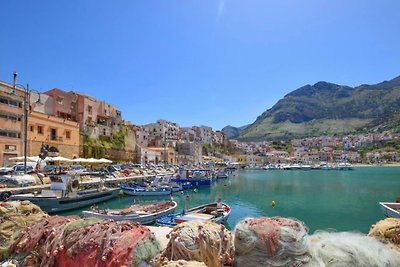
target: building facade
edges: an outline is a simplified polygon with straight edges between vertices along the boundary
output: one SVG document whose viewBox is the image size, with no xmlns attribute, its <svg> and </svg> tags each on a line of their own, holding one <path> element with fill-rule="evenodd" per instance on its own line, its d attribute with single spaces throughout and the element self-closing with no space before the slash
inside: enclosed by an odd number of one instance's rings
<svg viewBox="0 0 400 267">
<path fill-rule="evenodd" d="M 54 116 L 53 116 L 34 111 L 30 111 L 28 114 L 28 131 L 27 140 L 28 156 L 35 156 L 39 155 L 42 144 L 48 145 L 52 156 L 62 156 L 68 158 L 75 158 L 79 157 L 79 123 Z"/>
<path fill-rule="evenodd" d="M 21 89 L 15 88 L 10 84 L 4 82 L 0 82 L 0 162 L 1 166 L 7 165 L 14 162 L 8 159 L 10 158 L 22 155 L 23 151 L 23 135 L 24 95 L 24 91 Z"/>
</svg>

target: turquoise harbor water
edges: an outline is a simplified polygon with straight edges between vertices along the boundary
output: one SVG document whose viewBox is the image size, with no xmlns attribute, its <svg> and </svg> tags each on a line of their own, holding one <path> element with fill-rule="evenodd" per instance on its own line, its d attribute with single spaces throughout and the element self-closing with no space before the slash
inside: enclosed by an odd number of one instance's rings
<svg viewBox="0 0 400 267">
<path fill-rule="evenodd" d="M 218 180 L 210 189 L 198 189 L 196 193 L 192 190 L 184 191 L 184 194 L 174 192 L 173 196 L 179 204 L 178 208 L 182 209 L 185 204 L 185 195 L 189 195 L 188 208 L 202 204 L 215 201 L 218 197 L 222 197 L 223 201 L 231 206 L 232 211 L 227 223 L 229 228 L 233 228 L 239 220 L 245 217 L 274 216 L 292 217 L 304 221 L 309 228 L 311 233 L 319 229 L 335 229 L 339 231 L 358 231 L 367 233 L 371 225 L 384 217 L 379 208 L 378 201 L 394 201 L 396 197 L 400 196 L 400 167 L 360 167 L 350 171 L 332 171 L 315 170 L 303 171 L 299 170 L 281 171 L 277 170 L 271 171 L 239 171 L 237 176 L 232 176 L 225 180 Z M 129 196 L 120 197 L 98 205 L 101 208 L 124 208 L 134 203 L 150 202 L 169 198 L 136 198 Z M 80 214 L 80 210 L 60 213 L 62 215 Z M 274 199 L 276 207 L 272 208 L 271 203 Z"/>
</svg>

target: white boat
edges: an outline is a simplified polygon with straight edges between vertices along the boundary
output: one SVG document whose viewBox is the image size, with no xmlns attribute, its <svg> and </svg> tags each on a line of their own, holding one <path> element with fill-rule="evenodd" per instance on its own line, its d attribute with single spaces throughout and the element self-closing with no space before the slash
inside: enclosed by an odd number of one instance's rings
<svg viewBox="0 0 400 267">
<path fill-rule="evenodd" d="M 226 203 L 222 203 L 222 208 L 217 210 L 217 202 L 214 202 L 196 207 L 180 213 L 163 216 L 156 220 L 156 223 L 161 226 L 169 226 L 171 227 L 183 222 L 197 220 L 208 220 L 212 221 L 216 223 L 225 223 L 228 218 L 230 214 L 231 208 Z"/>
<path fill-rule="evenodd" d="M 146 188 L 140 187 L 133 187 L 122 185 L 120 185 L 120 187 L 124 194 L 135 196 L 161 196 L 170 195 L 171 193 L 171 189 L 170 187 L 166 188 L 162 188 L 150 187 Z"/>
<path fill-rule="evenodd" d="M 347 162 L 341 162 L 337 164 L 336 167 L 337 170 L 353 170 L 353 166 L 349 163 Z"/>
<path fill-rule="evenodd" d="M 385 216 L 387 217 L 400 218 L 400 203 L 394 202 L 379 202 L 380 208 Z"/>
<path fill-rule="evenodd" d="M 38 194 L 21 194 L 11 195 L 11 200 L 18 200 L 22 201 L 27 200 L 39 206 L 44 211 L 51 213 L 75 209 L 91 205 L 108 200 L 117 196 L 120 190 L 119 188 L 106 188 L 101 185 L 95 189 L 84 190 L 78 191 L 79 181 L 75 179 L 75 180 L 69 175 L 53 175 L 50 190 L 47 189 Z"/>
<path fill-rule="evenodd" d="M 93 209 L 86 211 L 82 211 L 83 217 L 93 217 L 101 219 L 111 219 L 116 221 L 127 220 L 138 222 L 142 224 L 150 224 L 155 222 L 155 220 L 163 216 L 173 213 L 178 204 L 174 201 L 164 201 L 150 204 L 142 205 L 133 205 L 128 208 L 124 209 L 116 210 L 105 210 Z"/>
</svg>

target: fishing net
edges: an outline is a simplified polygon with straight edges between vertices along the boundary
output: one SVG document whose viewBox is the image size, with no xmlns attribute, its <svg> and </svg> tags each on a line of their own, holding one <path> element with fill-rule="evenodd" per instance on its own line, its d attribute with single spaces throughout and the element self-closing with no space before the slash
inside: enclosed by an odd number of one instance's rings
<svg viewBox="0 0 400 267">
<path fill-rule="evenodd" d="M 85 266 L 111 267 L 124 266 L 137 266 L 144 261 L 148 261 L 161 251 L 160 245 L 148 228 L 136 223 L 125 221 L 115 222 L 111 220 L 103 221 L 96 219 L 81 219 L 76 216 L 65 217 L 59 216 L 52 216 L 35 223 L 21 231 L 21 235 L 14 243 L 10 249 L 16 256 L 24 255 L 23 266 L 39 266 L 43 267 L 58 266 L 62 267 Z"/>
<path fill-rule="evenodd" d="M 387 247 L 374 238 L 366 236 L 360 233 L 342 232 L 333 233 L 318 231 L 316 233 L 310 236 L 310 240 L 313 257 L 313 261 L 305 266 L 324 266 L 335 267 L 348 266 L 367 267 L 374 266 L 391 267 L 400 266 L 400 254 Z"/>
<path fill-rule="evenodd" d="M 230 232 L 222 225 L 207 221 L 192 221 L 179 224 L 175 226 L 169 235 L 169 242 L 161 257 L 161 261 L 165 257 L 170 260 L 191 260 L 203 262 L 209 267 L 219 267 L 223 265 L 231 265 L 232 263 L 233 249 L 232 236 Z"/>
<path fill-rule="evenodd" d="M 10 255 L 9 246 L 13 243 L 15 238 L 19 235 L 21 229 L 35 222 L 40 220 L 48 215 L 41 210 L 38 206 L 28 201 L 11 201 L 7 202 L 0 202 L 0 260 L 6 259 Z"/>
<path fill-rule="evenodd" d="M 307 234 L 308 230 L 302 222 L 292 219 L 275 217 L 273 218 L 248 218 L 241 221 L 236 225 L 234 237 L 235 253 L 235 266 L 302 266 L 312 258 L 309 252 L 309 242 Z"/>
<path fill-rule="evenodd" d="M 176 260 L 178 261 L 168 261 L 164 263 L 161 265 L 159 266 L 166 267 L 207 267 L 207 265 L 205 263 L 196 261 Z"/>
<path fill-rule="evenodd" d="M 373 224 L 368 234 L 370 236 L 376 238 L 386 244 L 391 248 L 397 251 L 398 252 L 400 252 L 400 219 L 398 218 L 387 218 L 385 219 L 380 221 L 374 225 Z"/>
<path fill-rule="evenodd" d="M 14 260 L 10 260 L 6 261 L 0 264 L 0 267 L 17 267 L 19 266 L 18 261 Z"/>
</svg>

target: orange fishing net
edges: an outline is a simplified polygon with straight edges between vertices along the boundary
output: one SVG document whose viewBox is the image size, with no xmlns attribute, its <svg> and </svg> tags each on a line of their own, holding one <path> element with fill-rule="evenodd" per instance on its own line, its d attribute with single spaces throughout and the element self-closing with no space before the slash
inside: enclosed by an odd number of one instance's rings
<svg viewBox="0 0 400 267">
<path fill-rule="evenodd" d="M 386 244 L 393 249 L 398 252 L 400 252 L 400 219 L 398 218 L 387 218 L 385 219 L 380 221 L 373 225 L 372 226 L 368 234 L 369 236 L 374 237 Z"/>
</svg>

